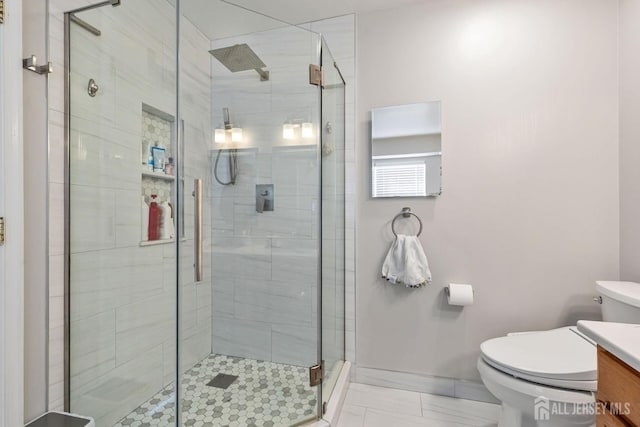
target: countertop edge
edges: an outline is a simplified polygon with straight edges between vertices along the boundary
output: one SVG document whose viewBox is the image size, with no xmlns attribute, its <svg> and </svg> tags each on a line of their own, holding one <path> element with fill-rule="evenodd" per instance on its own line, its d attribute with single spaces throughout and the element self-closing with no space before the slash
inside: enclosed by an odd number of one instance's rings
<svg viewBox="0 0 640 427">
<path fill-rule="evenodd" d="M 608 322 L 588 321 L 578 321 L 578 331 L 594 341 L 599 345 L 637 371 L 640 372 L 640 333 L 640 325 L 626 324 Z M 627 334 L 631 334 L 631 339 L 627 340 Z"/>
</svg>

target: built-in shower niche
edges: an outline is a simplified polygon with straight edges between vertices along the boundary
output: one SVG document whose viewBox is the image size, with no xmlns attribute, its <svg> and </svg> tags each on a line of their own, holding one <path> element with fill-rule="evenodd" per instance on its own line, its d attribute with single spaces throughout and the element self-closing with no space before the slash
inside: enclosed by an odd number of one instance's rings
<svg viewBox="0 0 640 427">
<path fill-rule="evenodd" d="M 143 103 L 141 117 L 141 209 L 140 246 L 145 246 L 169 243 L 174 242 L 175 232 L 175 215 L 172 202 L 175 189 L 175 158 L 173 146 L 175 131 L 175 117 L 158 109 Z M 154 222 L 157 226 L 158 232 L 151 231 L 150 224 L 153 228 Z M 157 207 L 152 207 L 152 202 L 156 203 Z M 166 223 L 167 217 L 170 222 Z"/>
</svg>

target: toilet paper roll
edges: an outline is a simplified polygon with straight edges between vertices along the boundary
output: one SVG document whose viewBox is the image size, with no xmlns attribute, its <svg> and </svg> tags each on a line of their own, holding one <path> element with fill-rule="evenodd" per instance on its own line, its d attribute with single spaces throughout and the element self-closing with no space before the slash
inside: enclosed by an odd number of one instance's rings
<svg viewBox="0 0 640 427">
<path fill-rule="evenodd" d="M 448 302 L 451 305 L 461 306 L 465 306 L 473 304 L 474 298 L 474 294 L 473 287 L 468 284 L 454 284 L 452 283 L 447 286 L 446 290 Z"/>
</svg>

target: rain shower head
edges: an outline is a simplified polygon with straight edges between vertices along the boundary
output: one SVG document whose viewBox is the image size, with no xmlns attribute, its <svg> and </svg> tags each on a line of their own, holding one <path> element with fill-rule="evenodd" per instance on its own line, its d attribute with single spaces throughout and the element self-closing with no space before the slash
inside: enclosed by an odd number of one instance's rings
<svg viewBox="0 0 640 427">
<path fill-rule="evenodd" d="M 261 81 L 265 81 L 269 80 L 269 72 L 261 69 L 267 66 L 266 65 L 247 44 L 238 44 L 231 46 L 210 50 L 209 53 L 213 55 L 217 60 L 233 73 L 243 71 L 254 70 L 260 75 Z"/>
</svg>

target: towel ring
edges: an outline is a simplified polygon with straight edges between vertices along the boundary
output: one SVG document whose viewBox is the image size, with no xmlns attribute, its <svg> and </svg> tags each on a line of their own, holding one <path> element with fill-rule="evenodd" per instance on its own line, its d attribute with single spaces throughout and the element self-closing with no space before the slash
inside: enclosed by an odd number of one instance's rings
<svg viewBox="0 0 640 427">
<path fill-rule="evenodd" d="M 402 212 L 398 214 L 393 218 L 391 226 L 394 236 L 397 237 L 397 234 L 394 226 L 397 219 L 401 217 L 408 218 L 413 215 L 418 221 L 420 226 L 417 236 L 420 236 L 422 232 L 423 226 L 421 219 L 414 213 L 413 213 L 409 207 L 403 207 Z"/>
</svg>

